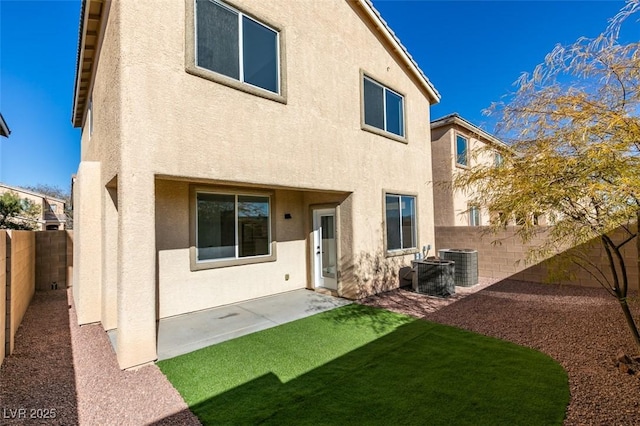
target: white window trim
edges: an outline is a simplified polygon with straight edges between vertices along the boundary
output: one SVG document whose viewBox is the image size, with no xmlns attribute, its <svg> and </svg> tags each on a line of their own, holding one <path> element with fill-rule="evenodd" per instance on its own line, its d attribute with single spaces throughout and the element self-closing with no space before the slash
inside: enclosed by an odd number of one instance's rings
<svg viewBox="0 0 640 426">
<path fill-rule="evenodd" d="M 456 133 L 455 144 L 455 162 L 456 166 L 465 168 L 469 167 L 470 158 L 469 157 L 470 139 L 462 134 Z M 460 156 L 458 152 L 458 138 L 464 139 L 466 143 L 465 152 L 465 156 L 466 164 L 460 163 L 459 158 Z"/>
</svg>

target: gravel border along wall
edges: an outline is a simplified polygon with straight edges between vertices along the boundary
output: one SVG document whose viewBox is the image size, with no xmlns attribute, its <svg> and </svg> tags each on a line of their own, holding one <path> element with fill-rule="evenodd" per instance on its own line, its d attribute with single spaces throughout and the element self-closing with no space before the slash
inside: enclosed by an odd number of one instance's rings
<svg viewBox="0 0 640 426">
<path fill-rule="evenodd" d="M 0 424 L 91 425 L 200 425 L 199 421 L 188 409 L 181 397 L 155 365 L 146 366 L 134 371 L 123 371 L 119 369 L 114 352 L 102 327 L 98 324 L 78 327 L 70 289 L 36 293 L 18 331 L 15 352 L 5 360 L 0 371 Z"/>
</svg>

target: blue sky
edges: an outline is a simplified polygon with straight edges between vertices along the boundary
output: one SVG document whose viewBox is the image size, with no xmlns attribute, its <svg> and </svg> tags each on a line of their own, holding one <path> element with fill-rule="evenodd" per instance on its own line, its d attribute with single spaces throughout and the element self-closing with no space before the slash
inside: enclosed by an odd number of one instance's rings
<svg viewBox="0 0 640 426">
<path fill-rule="evenodd" d="M 523 71 L 531 71 L 557 43 L 568 44 L 583 36 L 595 36 L 605 28 L 607 22 L 625 3 L 618 0 L 595 1 L 583 0 L 566 1 L 434 0 L 373 0 L 376 7 L 442 95 L 442 102 L 432 109 L 432 118 L 455 112 L 492 132 L 491 122 L 480 113 L 493 101 L 497 101 L 512 88 L 511 84 Z M 68 189 L 71 175 L 76 172 L 80 156 L 79 130 L 72 128 L 70 121 L 76 60 L 80 0 L 0 0 L 0 109 L 12 132 L 10 137 L 0 141 L 0 182 L 17 186 L 48 184 Z"/>
</svg>

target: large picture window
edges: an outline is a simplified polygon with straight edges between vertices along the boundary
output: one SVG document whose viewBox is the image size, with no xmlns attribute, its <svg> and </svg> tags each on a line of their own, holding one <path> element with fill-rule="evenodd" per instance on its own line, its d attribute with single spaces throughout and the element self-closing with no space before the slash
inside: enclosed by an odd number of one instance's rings
<svg viewBox="0 0 640 426">
<path fill-rule="evenodd" d="M 460 135 L 457 135 L 456 140 L 456 164 L 464 166 L 468 166 L 468 139 Z"/>
<path fill-rule="evenodd" d="M 416 198 L 413 196 L 386 194 L 385 199 L 387 246 L 387 251 L 410 249 L 417 247 L 416 210 Z"/>
<path fill-rule="evenodd" d="M 199 191 L 196 195 L 197 211 L 196 237 L 197 261 L 206 261 L 222 259 L 235 259 L 270 255 L 271 240 L 270 235 L 270 197 L 266 196 L 208 193 Z"/>
<path fill-rule="evenodd" d="M 402 137 L 404 137 L 404 98 L 399 94 L 365 76 L 363 81 L 364 111 L 364 123 L 368 125 Z"/>
<path fill-rule="evenodd" d="M 270 27 L 217 0 L 196 0 L 196 66 L 206 69 L 277 94 L 280 93 L 279 72 L 279 33 Z"/>
</svg>

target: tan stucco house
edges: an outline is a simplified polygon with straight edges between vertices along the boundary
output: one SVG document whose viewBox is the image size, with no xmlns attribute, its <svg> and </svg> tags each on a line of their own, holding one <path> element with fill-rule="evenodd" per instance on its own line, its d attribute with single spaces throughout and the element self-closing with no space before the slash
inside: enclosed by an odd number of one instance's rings
<svg viewBox="0 0 640 426">
<path fill-rule="evenodd" d="M 18 187 L 0 184 L 0 195 L 7 192 L 11 192 L 17 195 L 22 199 L 28 200 L 32 203 L 39 207 L 40 213 L 35 224 L 35 230 L 43 231 L 46 230 L 64 230 L 66 226 L 66 222 L 65 201 L 57 198 Z"/>
<path fill-rule="evenodd" d="M 156 360 L 156 320 L 296 289 L 322 289 L 347 298 L 357 298 L 398 285 L 397 271 L 434 239 L 431 163 L 430 107 L 440 96 L 368 0 L 293 1 L 203 0 L 122 1 L 84 0 L 83 4 L 72 122 L 82 128 L 81 159 L 74 186 L 74 297 L 80 324 L 100 322 L 106 330 L 116 330 L 117 359 L 124 369 Z"/>
<path fill-rule="evenodd" d="M 492 135 L 473 124 L 455 112 L 431 122 L 433 182 L 435 213 L 435 226 L 481 226 L 488 225 L 492 214 L 482 207 L 473 205 L 473 191 L 453 190 L 452 183 L 455 173 L 464 171 L 478 164 L 497 165 L 502 161 L 504 153 L 510 149 L 507 145 Z"/>
</svg>

